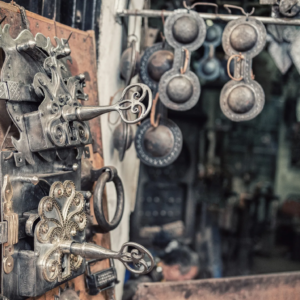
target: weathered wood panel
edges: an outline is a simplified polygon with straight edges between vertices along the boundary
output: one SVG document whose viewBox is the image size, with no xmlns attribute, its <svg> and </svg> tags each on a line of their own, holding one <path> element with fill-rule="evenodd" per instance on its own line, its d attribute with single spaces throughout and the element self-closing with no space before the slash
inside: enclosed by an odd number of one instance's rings
<svg viewBox="0 0 300 300">
<path fill-rule="evenodd" d="M 164 300 L 168 299 L 177 300 L 236 300 L 300 300 L 300 272 L 293 272 L 289 273 L 283 273 L 268 275 L 260 275 L 218 279 L 199 280 L 182 282 L 148 283 L 139 284 L 134 300 Z"/>
</svg>

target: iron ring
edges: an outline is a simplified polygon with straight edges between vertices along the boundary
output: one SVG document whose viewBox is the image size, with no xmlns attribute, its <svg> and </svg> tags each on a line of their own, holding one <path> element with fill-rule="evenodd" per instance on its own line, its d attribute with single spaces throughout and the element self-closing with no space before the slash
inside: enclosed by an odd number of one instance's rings
<svg viewBox="0 0 300 300">
<path fill-rule="evenodd" d="M 120 178 L 117 173 L 117 170 L 113 167 L 104 167 L 102 173 L 99 177 L 96 184 L 94 195 L 94 211 L 97 222 L 98 223 L 97 230 L 98 233 L 107 233 L 115 229 L 119 224 L 122 218 L 124 210 L 124 191 L 122 182 Z M 114 183 L 116 189 L 117 197 L 117 201 L 116 210 L 113 219 L 109 222 L 106 218 L 104 213 L 103 200 L 103 196 L 104 190 L 106 183 L 111 181 Z"/>
</svg>

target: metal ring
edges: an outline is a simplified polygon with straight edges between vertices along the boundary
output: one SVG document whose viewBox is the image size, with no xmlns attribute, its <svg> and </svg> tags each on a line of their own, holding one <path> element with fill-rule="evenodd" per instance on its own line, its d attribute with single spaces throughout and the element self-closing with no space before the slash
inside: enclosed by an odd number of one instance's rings
<svg viewBox="0 0 300 300">
<path fill-rule="evenodd" d="M 122 182 L 120 178 L 117 173 L 117 170 L 113 167 L 103 167 L 103 172 L 99 177 L 96 184 L 94 195 L 94 211 L 97 222 L 99 226 L 97 228 L 97 232 L 102 233 L 107 233 L 115 229 L 119 224 L 122 218 L 124 210 L 124 191 Z M 106 220 L 103 207 L 103 194 L 106 183 L 111 181 L 114 183 L 116 189 L 117 195 L 117 201 L 116 210 L 113 218 L 110 222 Z"/>
</svg>

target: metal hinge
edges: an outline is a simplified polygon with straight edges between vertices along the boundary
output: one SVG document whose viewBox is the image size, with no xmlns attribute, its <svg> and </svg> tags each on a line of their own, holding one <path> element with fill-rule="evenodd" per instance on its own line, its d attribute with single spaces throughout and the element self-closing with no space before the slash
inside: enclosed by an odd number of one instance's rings
<svg viewBox="0 0 300 300">
<path fill-rule="evenodd" d="M 4 245 L 3 262 L 3 268 L 5 273 L 8 274 L 13 270 L 14 266 L 14 260 L 12 256 L 14 252 L 14 244 L 18 244 L 19 222 L 18 214 L 14 213 L 12 207 L 12 203 L 13 191 L 9 176 L 5 175 L 3 180 L 3 184 L 1 192 L 2 196 L 3 206 L 3 213 L 4 211 L 3 218 L 5 222 L 6 220 L 7 226 L 7 241 Z"/>
<path fill-rule="evenodd" d="M 7 242 L 8 241 L 7 222 L 3 221 L 5 222 L 0 222 L 0 244 L 3 244 Z"/>
</svg>

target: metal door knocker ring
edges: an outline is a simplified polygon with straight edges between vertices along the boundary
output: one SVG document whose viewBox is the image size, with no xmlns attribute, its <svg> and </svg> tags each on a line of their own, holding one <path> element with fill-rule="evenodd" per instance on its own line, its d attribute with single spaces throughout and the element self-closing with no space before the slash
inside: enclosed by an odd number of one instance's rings
<svg viewBox="0 0 300 300">
<path fill-rule="evenodd" d="M 122 218 L 124 209 L 124 191 L 122 182 L 115 168 L 110 166 L 111 167 L 106 167 L 102 168 L 102 173 L 99 177 L 97 181 L 94 193 L 94 211 L 97 222 L 99 226 L 98 233 L 107 233 L 115 229 L 119 224 Z M 107 221 L 104 213 L 103 204 L 103 194 L 106 183 L 111 181 L 114 183 L 116 190 L 117 195 L 117 199 L 116 210 L 112 221 Z"/>
<path fill-rule="evenodd" d="M 241 81 L 243 78 L 243 76 L 239 77 L 240 78 L 235 78 L 235 77 L 231 75 L 230 69 L 230 65 L 233 58 L 234 59 L 236 57 L 238 58 L 237 61 L 238 62 L 244 59 L 244 55 L 243 57 L 242 53 L 237 54 L 233 55 L 228 59 L 227 66 L 227 71 L 228 75 L 232 80 L 237 81 Z"/>
</svg>

